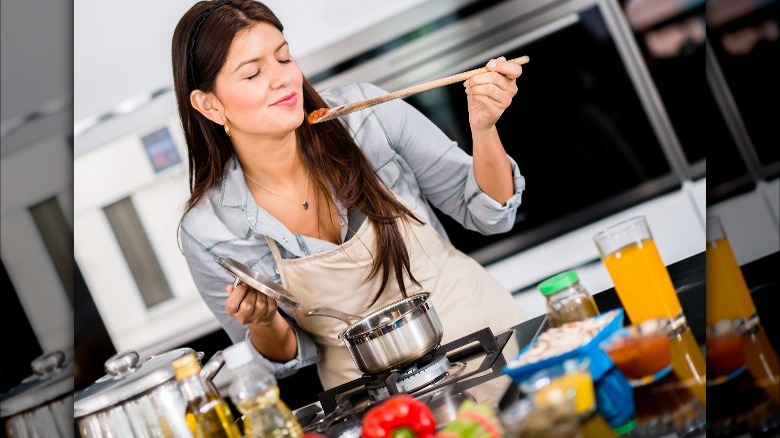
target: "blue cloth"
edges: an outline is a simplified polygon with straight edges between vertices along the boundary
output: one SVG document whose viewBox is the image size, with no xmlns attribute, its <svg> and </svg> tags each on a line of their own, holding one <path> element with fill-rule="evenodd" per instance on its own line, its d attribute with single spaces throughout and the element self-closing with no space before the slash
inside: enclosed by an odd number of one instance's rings
<svg viewBox="0 0 780 438">
<path fill-rule="evenodd" d="M 393 100 L 340 118 L 374 167 L 379 178 L 413 207 L 415 213 L 433 226 L 436 231 L 446 239 L 446 232 L 432 210 L 432 205 L 452 217 L 468 229 L 487 234 L 506 232 L 512 228 L 525 183 L 515 161 L 510 158 L 513 172 L 515 193 L 503 206 L 484 193 L 478 186 L 473 173 L 472 158 L 420 112 L 403 100 Z M 180 230 L 181 245 L 194 281 L 201 295 L 234 343 L 248 338 L 248 329 L 226 314 L 224 303 L 227 296 L 225 288 L 234 278 L 215 262 L 220 257 L 234 258 L 274 281 L 281 283 L 276 264 L 265 240 L 266 235 L 277 241 L 283 258 L 297 258 L 333 248 L 336 244 L 311 237 L 294 234 L 255 202 L 245 182 L 240 164 L 235 157 L 228 162 L 224 181 L 209 191 L 202 201 L 183 218 Z M 296 334 L 298 342 L 298 355 L 287 363 L 273 363 L 255 351 L 258 360 L 280 377 L 292 374 L 299 368 L 316 362 L 319 357 L 318 348 L 309 335 L 298 327 L 293 319 L 285 315 Z M 352 83 L 335 87 L 320 93 L 331 108 L 385 94 L 384 90 L 372 85 Z M 350 229 L 357 230 L 365 217 L 360 212 L 347 210 L 336 200 L 343 242 L 351 236 Z"/>
</svg>

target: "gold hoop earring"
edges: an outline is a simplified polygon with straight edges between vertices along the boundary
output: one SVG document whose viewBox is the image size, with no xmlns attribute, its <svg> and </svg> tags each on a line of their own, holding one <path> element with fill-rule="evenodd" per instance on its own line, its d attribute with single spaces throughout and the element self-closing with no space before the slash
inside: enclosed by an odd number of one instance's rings
<svg viewBox="0 0 780 438">
<path fill-rule="evenodd" d="M 231 137 L 230 129 L 227 123 L 226 122 L 223 126 L 226 134 L 227 134 L 228 137 Z"/>
</svg>

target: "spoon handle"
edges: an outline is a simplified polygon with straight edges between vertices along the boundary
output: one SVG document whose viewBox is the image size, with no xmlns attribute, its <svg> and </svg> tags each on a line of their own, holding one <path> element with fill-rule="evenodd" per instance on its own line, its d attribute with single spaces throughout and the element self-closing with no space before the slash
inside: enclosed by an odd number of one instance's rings
<svg viewBox="0 0 780 438">
<path fill-rule="evenodd" d="M 346 115 L 359 110 L 395 99 L 404 98 L 425 91 L 458 82 L 465 81 L 476 74 L 491 71 L 486 67 L 479 68 L 460 73 L 419 84 L 377 97 L 358 102 L 343 105 L 333 108 L 325 108 L 319 109 L 311 113 L 308 119 L 310 124 L 315 124 Z M 531 59 L 527 56 L 522 56 L 508 61 L 521 65 L 528 63 Z"/>
</svg>

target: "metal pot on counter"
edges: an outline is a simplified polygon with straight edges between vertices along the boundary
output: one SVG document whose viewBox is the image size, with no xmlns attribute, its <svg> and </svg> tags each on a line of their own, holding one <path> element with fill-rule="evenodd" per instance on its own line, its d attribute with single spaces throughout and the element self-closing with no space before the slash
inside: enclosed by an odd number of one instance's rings
<svg viewBox="0 0 780 438">
<path fill-rule="evenodd" d="M 153 355 L 142 361 L 136 351 L 119 353 L 104 362 L 107 374 L 88 387 L 76 393 L 74 397 L 73 414 L 81 436 L 85 438 L 102 437 L 150 437 L 191 436 L 185 417 L 186 404 L 173 371 L 172 362 L 195 351 L 189 348 L 181 348 L 160 354 Z M 221 352 L 217 352 L 202 369 L 201 374 L 209 383 L 224 364 Z M 199 361 L 203 358 L 203 353 L 197 353 Z"/>
<path fill-rule="evenodd" d="M 69 436 L 73 434 L 73 368 L 72 352 L 53 351 L 42 355 L 32 361 L 33 374 L 25 379 L 18 385 L 0 396 L 0 416 L 3 420 L 6 434 L 12 437 L 46 437 Z"/>
<path fill-rule="evenodd" d="M 375 374 L 402 369 L 439 346 L 443 336 L 443 325 L 431 301 L 429 293 L 418 293 L 384 307 L 364 317 L 354 316 L 334 309 L 320 308 L 310 310 L 305 316 L 324 316 L 339 319 L 349 325 L 339 336 L 344 342 L 358 369 L 367 374 Z"/>
</svg>

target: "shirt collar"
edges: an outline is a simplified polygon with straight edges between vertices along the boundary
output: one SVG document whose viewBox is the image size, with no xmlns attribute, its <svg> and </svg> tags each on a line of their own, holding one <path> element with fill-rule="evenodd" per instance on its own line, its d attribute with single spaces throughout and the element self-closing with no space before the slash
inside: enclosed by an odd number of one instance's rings
<svg viewBox="0 0 780 438">
<path fill-rule="evenodd" d="M 244 178 L 243 171 L 237 158 L 234 154 L 226 163 L 225 176 L 222 185 L 220 200 L 220 207 L 225 208 L 240 208 L 244 209 L 247 205 L 250 194 Z"/>
</svg>

